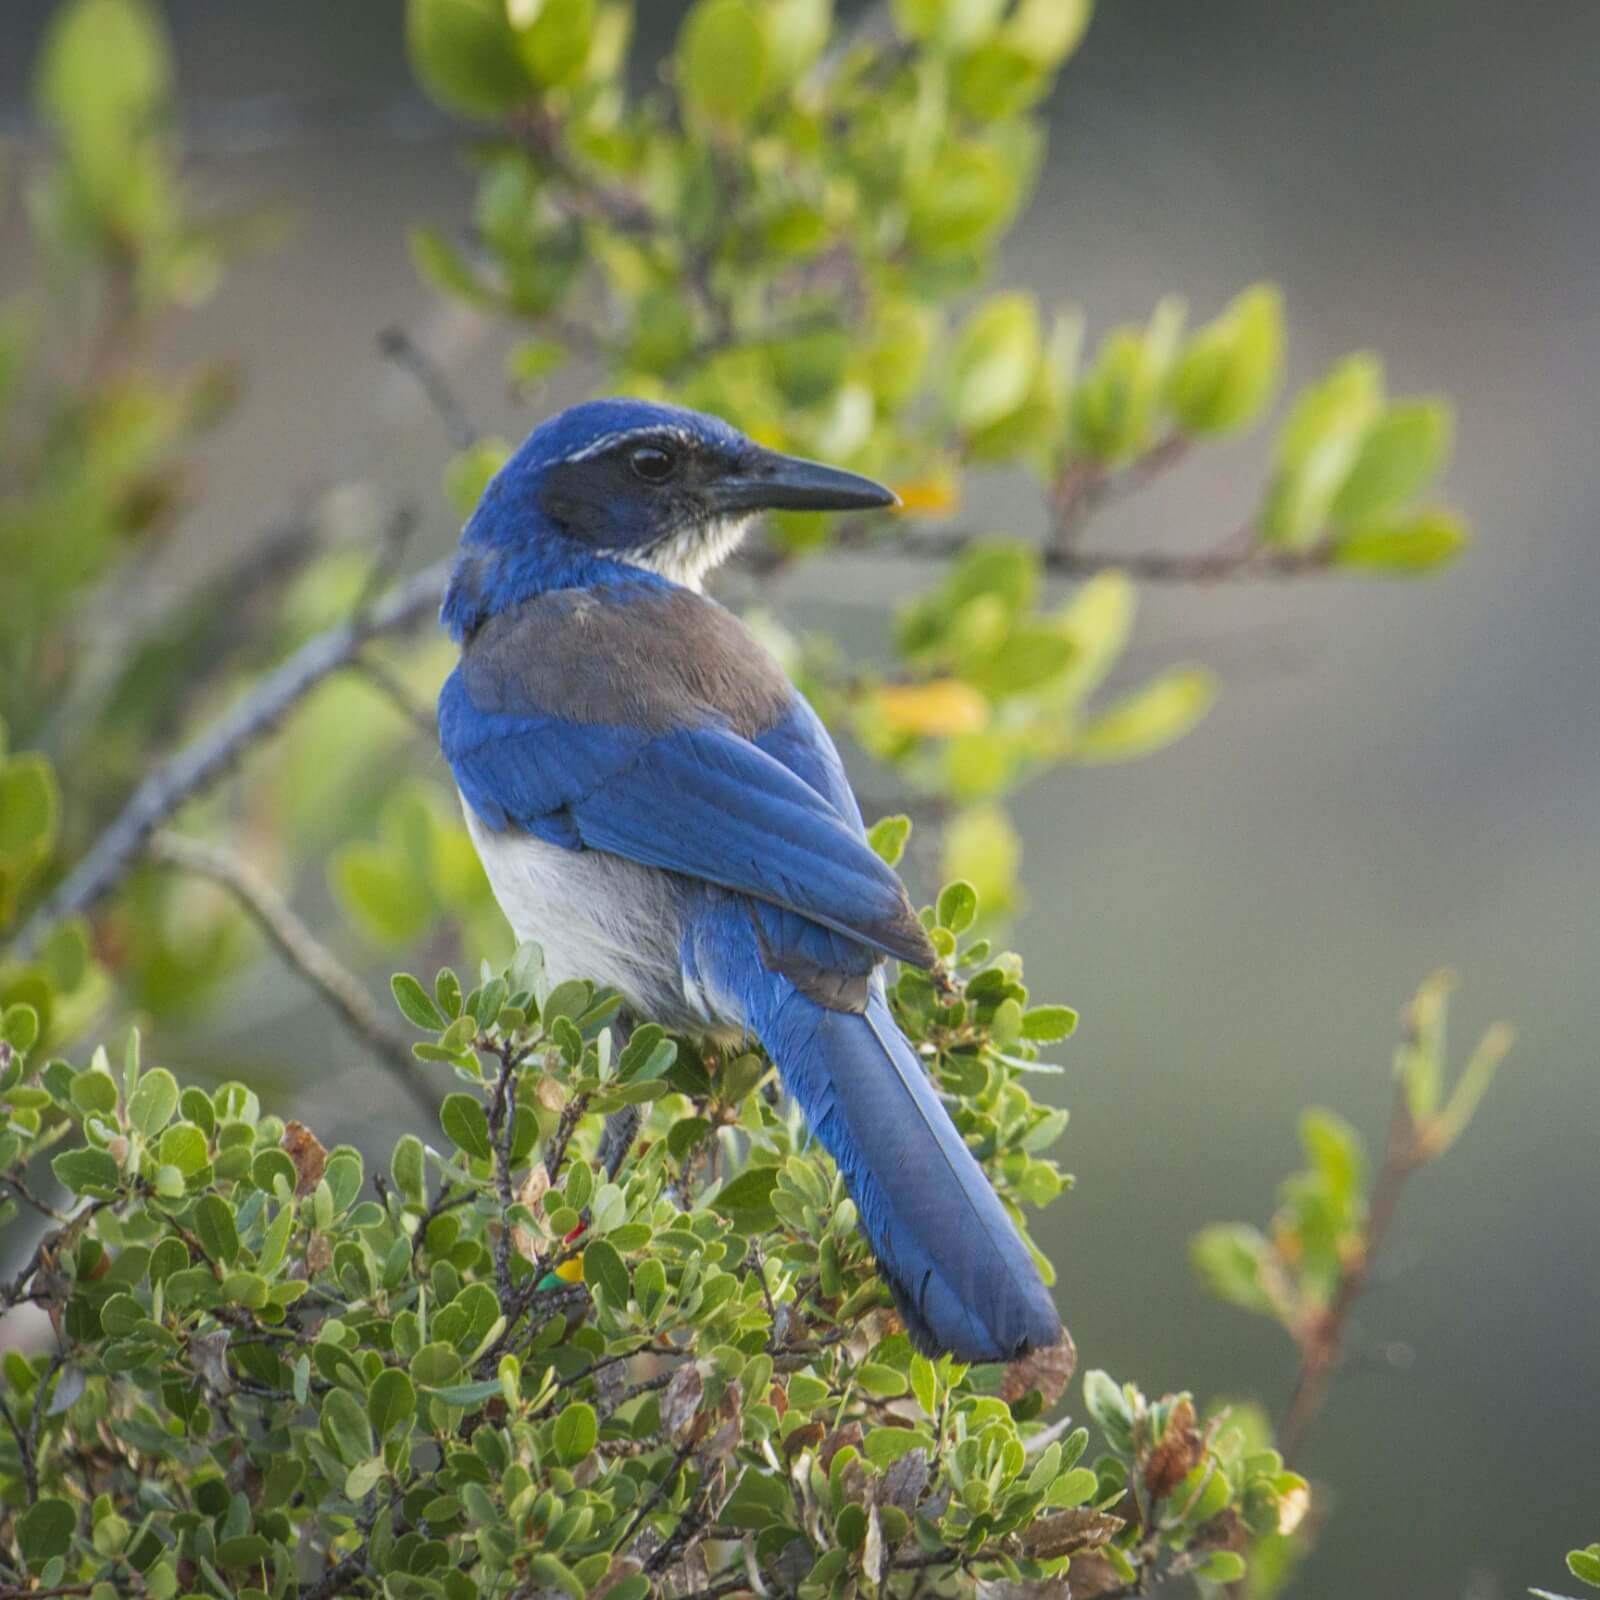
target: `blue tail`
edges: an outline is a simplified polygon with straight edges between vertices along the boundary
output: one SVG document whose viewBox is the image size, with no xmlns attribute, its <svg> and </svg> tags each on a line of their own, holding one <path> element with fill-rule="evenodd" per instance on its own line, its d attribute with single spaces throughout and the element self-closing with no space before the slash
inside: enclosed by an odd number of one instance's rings
<svg viewBox="0 0 1600 1600">
<path fill-rule="evenodd" d="M 929 1354 L 948 1351 L 967 1362 L 1007 1360 L 1058 1341 L 1063 1334 L 1057 1311 L 1026 1246 L 992 1187 L 955 1128 L 875 983 L 864 1014 L 825 1009 L 776 976 L 765 974 L 749 1019 L 814 1132 L 843 1172 L 866 1233 L 914 1344 Z"/>
</svg>

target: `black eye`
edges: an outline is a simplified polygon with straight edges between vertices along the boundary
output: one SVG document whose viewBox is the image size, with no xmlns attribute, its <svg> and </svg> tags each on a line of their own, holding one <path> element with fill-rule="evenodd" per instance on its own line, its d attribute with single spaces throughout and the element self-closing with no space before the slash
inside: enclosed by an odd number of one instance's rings
<svg viewBox="0 0 1600 1600">
<path fill-rule="evenodd" d="M 656 446 L 642 445 L 631 450 L 628 457 L 631 468 L 638 477 L 651 484 L 659 484 L 668 481 L 675 473 L 677 464 L 673 455 L 666 450 Z"/>
</svg>

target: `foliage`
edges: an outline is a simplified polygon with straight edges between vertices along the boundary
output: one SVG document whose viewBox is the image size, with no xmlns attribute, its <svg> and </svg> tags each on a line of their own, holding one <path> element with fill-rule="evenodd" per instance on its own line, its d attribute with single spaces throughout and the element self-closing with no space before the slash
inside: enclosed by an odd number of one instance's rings
<svg viewBox="0 0 1600 1600">
<path fill-rule="evenodd" d="M 1008 1369 L 970 1369 L 915 1354 L 893 1315 L 833 1166 L 809 1151 L 759 1054 L 707 1057 L 651 1024 L 617 1033 L 618 997 L 582 983 L 545 984 L 538 949 L 464 996 L 457 976 L 394 979 L 400 1010 L 430 1037 L 417 1052 L 454 1073 L 435 1145 L 405 1134 L 385 1173 L 264 1111 L 242 1083 L 205 1093 L 144 1062 L 134 1033 L 117 1073 L 102 1050 L 81 1071 L 30 1050 L 37 1024 L 22 1006 L 5 1016 L 6 1172 L 71 1136 L 50 1169 L 79 1200 L 10 1296 L 41 1302 L 62 1334 L 59 1354 L 5 1358 L 3 1474 L 14 1489 L 0 1541 L 44 1587 L 84 1582 L 92 1593 L 293 1595 L 302 1577 L 325 1593 L 377 1584 L 391 1597 L 507 1593 L 522 1586 L 643 1597 L 655 1582 L 690 1590 L 756 1574 L 804 1597 L 883 1583 L 899 1570 L 1043 1580 L 1091 1550 L 1133 1580 L 1120 1507 L 1131 1484 L 1144 1521 L 1199 1572 L 1221 1578 L 1240 1568 L 1223 1543 L 1298 1515 L 1305 1484 L 1231 1434 L 1199 1430 L 1187 1395 L 1154 1405 L 1092 1373 L 1087 1394 L 1105 1452 L 1087 1467 L 1088 1431 L 1041 1423 L 1072 1375 L 1069 1346 Z M 1066 1008 L 1030 1005 L 1017 957 L 968 941 L 927 913 L 937 942 L 954 953 L 958 992 L 938 998 L 919 972 L 901 975 L 895 1001 L 996 1183 L 1015 1207 L 1049 1202 L 1064 1181 L 1045 1151 L 1067 1120 L 1026 1091 L 1043 1043 L 1071 1031 Z M 960 883 L 941 895 L 941 917 L 964 926 L 975 900 Z M 643 1119 L 627 1153 L 607 1143 L 635 1109 Z"/>
<path fill-rule="evenodd" d="M 1388 1221 L 1393 1188 L 1413 1171 L 1445 1154 L 1468 1124 L 1512 1042 L 1509 1028 L 1499 1024 L 1483 1036 L 1447 1097 L 1441 1094 L 1446 1072 L 1446 1025 L 1451 976 L 1440 972 L 1425 982 L 1407 1010 L 1405 1039 L 1395 1057 L 1395 1112 L 1374 1194 L 1369 1200 L 1366 1156 L 1358 1133 L 1335 1113 L 1318 1107 L 1305 1111 L 1298 1130 L 1308 1166 L 1283 1182 L 1280 1205 L 1266 1232 L 1245 1224 L 1218 1224 L 1203 1229 L 1192 1241 L 1192 1257 L 1199 1275 L 1216 1296 L 1243 1309 L 1270 1316 L 1302 1343 L 1316 1336 L 1352 1280 L 1362 1275 Z"/>
<path fill-rule="evenodd" d="M 1567 1554 L 1566 1561 L 1570 1573 L 1586 1584 L 1595 1587 L 1600 1587 L 1600 1542 L 1583 1548 L 1571 1551 Z M 1530 1593 L 1544 1600 L 1564 1600 L 1564 1597 L 1556 1596 L 1545 1590 L 1533 1589 Z"/>
<path fill-rule="evenodd" d="M 146 577 L 191 505 L 187 453 L 232 387 L 221 368 L 169 377 L 149 357 L 151 333 L 211 290 L 229 253 L 260 230 L 201 216 L 185 178 L 170 47 L 153 0 L 60 0 L 35 77 L 55 156 L 27 174 L 36 286 L 0 309 L 0 929 L 24 934 L 0 962 L 0 1221 L 42 1211 L 52 1226 L 2 1294 L 50 1313 L 50 1351 L 0 1362 L 0 1587 L 157 1596 L 587 1594 L 782 1592 L 810 1600 L 883 1589 L 1055 1600 L 1123 1593 L 1177 1577 L 1270 1590 L 1304 1542 L 1310 1489 L 1253 1408 L 1213 1415 L 1090 1372 L 1082 1396 L 1099 1438 L 1047 1419 L 1071 1378 L 1071 1347 L 1004 1372 L 925 1361 L 897 1330 L 832 1166 L 804 1141 L 759 1052 L 710 1059 L 583 985 L 547 990 L 527 949 L 475 985 L 396 978 L 393 994 L 443 1095 L 439 1139 L 401 1138 L 386 1173 L 271 1112 L 212 1040 L 199 1085 L 83 1043 L 138 1014 L 168 1052 L 256 953 L 247 920 L 282 929 L 288 901 L 239 904 L 141 856 L 87 916 L 53 917 L 47 896 L 177 742 L 258 694 L 261 669 L 343 627 L 360 635 L 350 665 L 255 732 L 248 784 L 181 789 L 185 827 L 233 841 L 331 921 L 335 950 L 285 953 L 334 1004 L 362 986 L 338 956 L 473 969 L 508 941 L 439 769 L 426 703 L 446 666 L 442 646 L 398 649 L 371 620 L 419 516 L 372 493 L 311 495 L 267 516 L 214 581 Z M 892 517 L 774 518 L 739 578 L 766 587 L 809 556 L 893 555 L 912 569 L 879 659 L 855 662 L 754 606 L 747 619 L 907 806 L 931 815 L 948 885 L 927 917 L 959 996 L 900 973 L 895 1001 L 974 1149 L 1016 1211 L 1053 1201 L 1067 1182 L 1047 1154 L 1068 1118 L 1029 1092 L 1074 1013 L 1030 1003 L 1019 959 L 988 944 L 1023 892 L 1008 797 L 1054 769 L 1151 755 L 1203 718 L 1218 683 L 1194 664 L 1127 681 L 1139 580 L 1432 571 L 1463 547 L 1463 524 L 1433 499 L 1452 431 L 1444 401 L 1389 397 L 1376 356 L 1351 356 L 1292 400 L 1247 525 L 1194 552 L 1093 547 L 1084 536 L 1100 506 L 1269 421 L 1287 365 L 1282 297 L 1256 284 L 1198 327 L 1170 296 L 1143 323 L 1089 336 L 1083 311 L 985 283 L 1044 161 L 1040 105 L 1084 37 L 1090 0 L 894 0 L 884 27 L 836 21 L 829 0 L 695 0 L 664 68 L 639 90 L 629 0 L 408 0 L 405 33 L 419 82 L 469 127 L 477 193 L 465 228 L 413 234 L 414 260 L 443 298 L 473 306 L 503 338 L 506 380 L 529 403 L 566 363 L 594 388 L 665 397 L 721 412 L 765 441 L 888 477 L 903 501 Z M 1212 1286 L 1283 1321 L 1324 1378 L 1338 1343 L 1308 1339 L 1359 1284 L 1384 1190 L 1365 1190 L 1355 1137 L 1328 1113 L 1308 1114 L 1308 1172 L 1291 1181 L 1272 1234 L 1210 1229 L 1196 1255 Z M 1459 1134 L 1493 1068 L 1484 1055 L 1442 1096 L 1442 991 L 1425 989 L 1402 1060 L 1408 1152 L 1431 1160 Z M 459 447 L 440 473 L 453 517 L 465 516 L 509 445 L 472 434 L 443 374 L 422 367 Z M 1023 473 L 1040 491 L 1036 526 L 993 529 L 963 506 L 975 471 Z M 391 1066 L 394 1024 L 340 1012 Z M 911 825 L 889 815 L 872 841 L 898 861 Z"/>
</svg>

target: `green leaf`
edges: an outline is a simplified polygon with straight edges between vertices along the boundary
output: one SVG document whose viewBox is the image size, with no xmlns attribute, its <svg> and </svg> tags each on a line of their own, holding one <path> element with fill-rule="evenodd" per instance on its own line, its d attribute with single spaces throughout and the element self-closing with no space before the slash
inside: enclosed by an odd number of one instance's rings
<svg viewBox="0 0 1600 1600">
<path fill-rule="evenodd" d="M 1089 1468 L 1075 1467 L 1058 1475 L 1046 1490 L 1046 1503 L 1054 1508 L 1068 1509 L 1085 1504 L 1096 1496 L 1099 1486 L 1098 1476 Z"/>
<path fill-rule="evenodd" d="M 432 998 L 411 974 L 397 973 L 391 979 L 392 992 L 402 1014 L 420 1030 L 436 1033 L 444 1031 L 448 1022 L 439 1011 Z"/>
<path fill-rule="evenodd" d="M 105 1115 L 115 1111 L 118 1100 L 117 1083 L 108 1071 L 89 1069 L 76 1074 L 72 1080 L 71 1095 L 73 1104 L 83 1111 Z M 13 1046 L 21 1047 L 11 1033 L 10 1027 L 3 1029 Z"/>
<path fill-rule="evenodd" d="M 502 1380 L 497 1376 L 496 1378 L 458 1384 L 430 1387 L 424 1392 L 431 1398 L 459 1407 L 476 1409 L 489 1400 L 502 1396 Z"/>
<path fill-rule="evenodd" d="M 225 1569 L 256 1565 L 272 1556 L 272 1547 L 269 1541 L 259 1534 L 243 1534 L 224 1539 L 218 1544 L 216 1558 L 218 1566 Z"/>
<path fill-rule="evenodd" d="M 1404 506 L 1437 474 L 1449 450 L 1454 420 L 1447 401 L 1426 399 L 1396 404 L 1367 432 L 1354 463 L 1332 504 L 1330 516 L 1334 523 L 1345 528 L 1368 522 Z"/>
<path fill-rule="evenodd" d="M 1221 435 L 1237 431 L 1254 422 L 1271 403 L 1282 377 L 1284 342 L 1282 295 L 1274 286 L 1257 285 L 1242 292 L 1217 319 L 1194 333 L 1181 353 L 1173 378 L 1168 402 L 1181 427 L 1190 433 Z"/>
<path fill-rule="evenodd" d="M 763 1166 L 746 1168 L 727 1183 L 709 1203 L 710 1209 L 725 1217 L 743 1234 L 758 1232 L 777 1225 L 777 1214 L 772 1205 L 771 1197 L 778 1175 L 777 1167 Z"/>
<path fill-rule="evenodd" d="M 531 77 L 542 86 L 559 86 L 573 84 L 582 76 L 589 57 L 595 22 L 595 0 L 510 0 L 507 9 L 514 28 L 518 51 Z"/>
<path fill-rule="evenodd" d="M 27 752 L 0 763 L 0 861 L 20 866 L 43 862 L 53 851 L 59 824 L 59 795 L 52 769 L 43 756 Z"/>
<path fill-rule="evenodd" d="M 1094 0 L 1022 0 L 1002 30 L 1005 42 L 1042 66 L 1057 67 L 1077 48 L 1086 32 L 1092 17 Z"/>
<path fill-rule="evenodd" d="M 457 1146 L 469 1155 L 481 1159 L 487 1158 L 492 1154 L 487 1118 L 482 1103 L 475 1095 L 459 1092 L 446 1096 L 441 1108 L 440 1119 L 443 1131 Z"/>
<path fill-rule="evenodd" d="M 1246 1224 L 1213 1224 L 1199 1231 L 1190 1243 L 1190 1257 L 1194 1268 L 1212 1294 L 1225 1301 L 1264 1315 L 1276 1315 L 1279 1309 L 1270 1288 L 1271 1244 L 1259 1230 Z"/>
<path fill-rule="evenodd" d="M 335 1387 L 322 1398 L 320 1409 L 320 1430 L 323 1437 L 345 1465 L 354 1466 L 372 1456 L 374 1440 L 368 1418 L 360 1403 L 348 1390 Z"/>
<path fill-rule="evenodd" d="M 403 1422 L 409 1427 L 414 1416 L 416 1404 L 416 1389 L 406 1373 L 396 1368 L 385 1368 L 373 1381 L 367 1397 L 367 1416 L 381 1445 Z"/>
<path fill-rule="evenodd" d="M 584 1600 L 586 1592 L 584 1585 L 571 1570 L 555 1556 L 547 1553 L 536 1553 L 529 1558 L 529 1572 L 537 1579 L 539 1588 L 560 1590 L 572 1600 Z"/>
<path fill-rule="evenodd" d="M 228 1203 L 217 1194 L 205 1194 L 196 1203 L 193 1218 L 194 1230 L 207 1254 L 212 1260 L 229 1266 L 237 1259 L 239 1252 L 239 1240 L 234 1214 Z"/>
<path fill-rule="evenodd" d="M 1300 1139 L 1310 1165 L 1323 1178 L 1334 1202 L 1342 1207 L 1352 1207 L 1364 1189 L 1365 1162 L 1360 1137 L 1349 1123 L 1326 1109 L 1314 1107 L 1302 1112 L 1299 1127 Z"/>
<path fill-rule="evenodd" d="M 970 927 L 977 914 L 978 906 L 978 895 L 973 885 L 965 880 L 957 880 L 946 885 L 939 895 L 936 912 L 939 925 L 955 933 L 959 933 Z"/>
<path fill-rule="evenodd" d="M 128 1118 L 130 1125 L 147 1138 L 153 1138 L 171 1119 L 178 1106 L 179 1090 L 174 1076 L 163 1067 L 144 1071 L 128 1100 Z"/>
<path fill-rule="evenodd" d="M 1246 1562 L 1242 1556 L 1233 1551 L 1219 1550 L 1212 1553 L 1194 1569 L 1197 1576 L 1219 1585 L 1235 1583 L 1246 1574 Z"/>
<path fill-rule="evenodd" d="M 1471 541 L 1462 520 L 1443 510 L 1427 510 L 1408 517 L 1373 523 L 1347 532 L 1337 539 L 1332 556 L 1338 565 L 1401 574 L 1418 574 L 1431 571 L 1454 560 Z"/>
<path fill-rule="evenodd" d="M 1569 1552 L 1566 1559 L 1569 1571 L 1586 1584 L 1600 1587 L 1600 1542 L 1582 1549 Z"/>
<path fill-rule="evenodd" d="M 159 130 L 159 113 L 171 90 L 172 68 L 169 48 L 158 12 L 143 0 L 74 0 L 57 8 L 42 51 L 38 93 L 43 110 L 62 137 L 74 175 L 94 217 L 108 233 L 136 235 L 162 214 L 158 200 L 163 170 L 151 162 L 152 139 Z"/>
<path fill-rule="evenodd" d="M 872 1464 L 881 1470 L 917 1450 L 929 1451 L 933 1442 L 927 1432 L 920 1428 L 876 1427 L 868 1433 L 862 1445 L 862 1452 Z"/>
<path fill-rule="evenodd" d="M 749 121 L 767 94 L 772 64 L 761 14 L 749 0 L 697 0 L 685 20 L 677 44 L 676 67 L 680 94 L 690 110 L 709 121 L 736 127 Z"/>
<path fill-rule="evenodd" d="M 407 45 L 414 71 L 428 93 L 443 106 L 468 115 L 489 119 L 501 117 L 531 96 L 531 88 L 508 17 L 505 0 L 408 0 L 406 19 Z"/>
<path fill-rule="evenodd" d="M 815 62 L 826 46 L 832 21 L 833 0 L 767 0 L 764 9 L 768 41 L 775 68 L 785 82 L 791 82 Z"/>
<path fill-rule="evenodd" d="M 555 1420 L 553 1442 L 558 1457 L 566 1466 L 572 1466 L 585 1459 L 594 1448 L 598 1437 L 598 1419 L 592 1406 L 581 1400 L 568 1404 Z"/>
<path fill-rule="evenodd" d="M 52 1558 L 67 1554 L 77 1525 L 77 1512 L 70 1502 L 54 1497 L 43 1497 L 20 1516 L 15 1525 L 16 1537 L 22 1553 L 29 1566 L 36 1569 Z"/>
<path fill-rule="evenodd" d="M 1017 410 L 1027 398 L 1040 360 L 1042 344 L 1038 307 L 1032 295 L 1016 292 L 992 297 L 981 305 L 961 328 L 952 351 L 946 397 L 948 410 L 963 433 L 971 433 L 990 426 Z"/>
<path fill-rule="evenodd" d="M 1132 1416 L 1122 1390 L 1104 1370 L 1094 1369 L 1085 1374 L 1083 1387 L 1086 1409 L 1115 1449 L 1128 1439 L 1132 1424 Z"/>
<path fill-rule="evenodd" d="M 910 818 L 902 813 L 880 818 L 868 831 L 868 843 L 877 855 L 890 866 L 897 866 L 902 857 L 911 833 L 912 825 Z"/>
<path fill-rule="evenodd" d="M 584 1281 L 594 1291 L 605 1298 L 615 1309 L 624 1310 L 628 1303 L 630 1291 L 629 1271 L 615 1248 L 603 1239 L 596 1239 L 585 1247 L 582 1261 Z"/>
<path fill-rule="evenodd" d="M 1004 0 L 892 0 L 890 9 L 896 28 L 905 38 L 953 51 L 972 48 L 994 29 L 1004 8 Z"/>
<path fill-rule="evenodd" d="M 425 1199 L 425 1153 L 421 1140 L 411 1134 L 405 1134 L 397 1141 L 391 1163 L 391 1172 L 398 1190 L 404 1199 L 420 1204 Z"/>
<path fill-rule="evenodd" d="M 1171 298 L 1158 304 L 1146 328 L 1118 327 L 1105 336 L 1091 368 L 1084 373 L 1072 395 L 1072 436 L 1082 451 L 1094 459 L 1110 463 L 1128 462 L 1151 444 L 1159 401 L 1167 384 L 1181 326 L 1182 306 Z"/>
<path fill-rule="evenodd" d="M 1262 536 L 1267 542 L 1293 549 L 1308 549 L 1325 530 L 1334 503 L 1355 465 L 1369 431 L 1382 414 L 1384 389 L 1381 364 L 1371 355 L 1355 355 L 1338 364 L 1321 382 L 1308 388 L 1299 396 L 1279 440 L 1277 467 L 1263 516 Z"/>
<path fill-rule="evenodd" d="M 115 1191 L 119 1178 L 119 1169 L 116 1160 L 106 1151 L 92 1146 L 63 1152 L 52 1159 L 51 1170 L 58 1181 L 77 1194 L 108 1194 Z"/>
<path fill-rule="evenodd" d="M 885 1364 L 868 1361 L 862 1363 L 856 1370 L 857 1381 L 866 1392 L 876 1398 L 894 1398 L 906 1394 L 909 1386 L 907 1376 L 894 1368 Z"/>
<path fill-rule="evenodd" d="M 1076 1029 L 1079 1019 L 1078 1014 L 1073 1008 L 1062 1005 L 1043 1005 L 1030 1008 L 1024 1012 L 1021 1031 L 1023 1038 L 1037 1042 L 1055 1042 L 1070 1037 Z"/>
<path fill-rule="evenodd" d="M 1087 720 L 1072 737 L 1071 752 L 1073 760 L 1096 763 L 1129 759 L 1156 751 L 1188 732 L 1208 712 L 1216 696 L 1217 686 L 1214 674 L 1202 668 L 1183 668 L 1164 674 Z"/>
<path fill-rule="evenodd" d="M 676 1045 L 666 1038 L 664 1030 L 658 1024 L 646 1023 L 635 1027 L 618 1059 L 616 1076 L 619 1082 L 625 1083 L 650 1081 L 661 1076 L 673 1065 L 677 1054 Z"/>
</svg>

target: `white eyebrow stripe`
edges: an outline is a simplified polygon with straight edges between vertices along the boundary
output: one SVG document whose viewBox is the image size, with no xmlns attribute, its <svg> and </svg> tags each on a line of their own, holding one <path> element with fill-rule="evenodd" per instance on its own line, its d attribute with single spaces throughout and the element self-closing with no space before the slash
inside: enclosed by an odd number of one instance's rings
<svg viewBox="0 0 1600 1600">
<path fill-rule="evenodd" d="M 691 447 L 695 440 L 688 430 L 670 425 L 647 425 L 603 434 L 561 460 L 562 464 L 578 463 L 606 452 L 618 445 L 634 439 L 656 439 L 667 437 L 686 447 Z"/>
</svg>

